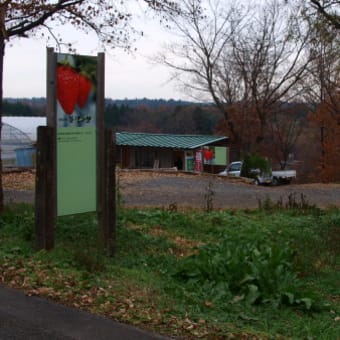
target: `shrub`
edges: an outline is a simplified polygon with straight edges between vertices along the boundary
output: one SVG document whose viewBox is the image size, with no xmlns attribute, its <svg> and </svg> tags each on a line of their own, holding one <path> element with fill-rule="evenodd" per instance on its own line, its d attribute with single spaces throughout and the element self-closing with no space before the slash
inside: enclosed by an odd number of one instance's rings
<svg viewBox="0 0 340 340">
<path fill-rule="evenodd" d="M 244 158 L 241 171 L 241 176 L 243 177 L 254 178 L 255 176 L 259 174 L 253 170 L 259 170 L 260 173 L 270 173 L 271 171 L 271 167 L 270 162 L 266 159 L 262 157 L 255 154 L 247 154 Z"/>
</svg>

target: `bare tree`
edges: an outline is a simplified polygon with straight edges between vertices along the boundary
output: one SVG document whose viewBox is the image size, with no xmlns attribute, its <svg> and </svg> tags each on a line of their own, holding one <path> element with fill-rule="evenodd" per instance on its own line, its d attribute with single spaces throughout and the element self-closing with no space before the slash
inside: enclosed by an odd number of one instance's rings
<svg viewBox="0 0 340 340">
<path fill-rule="evenodd" d="M 321 154 L 320 157 L 320 164 L 321 168 L 320 175 L 322 180 L 339 180 L 339 175 L 340 161 L 339 157 L 340 147 L 340 88 L 340 35 L 338 30 L 334 29 L 330 29 L 324 25 L 325 20 L 323 16 L 316 17 L 318 18 L 309 19 L 311 26 L 311 37 L 309 45 L 309 53 L 311 54 L 313 62 L 308 66 L 308 75 L 305 86 L 305 100 L 309 104 L 312 119 L 319 130 L 319 138 Z"/>
<path fill-rule="evenodd" d="M 6 43 L 16 38 L 21 38 L 41 34 L 41 36 L 52 37 L 59 46 L 63 37 L 58 37 L 55 33 L 57 25 L 70 25 L 77 29 L 87 32 L 92 31 L 96 33 L 103 45 L 118 46 L 129 49 L 131 28 L 130 23 L 131 15 L 126 6 L 131 0 L 116 1 L 100 0 L 96 1 L 86 0 L 40 0 L 32 1 L 6 0 L 0 2 L 0 122 L 2 115 L 3 83 L 3 70 L 5 50 Z M 138 0 L 142 3 L 145 3 L 153 10 L 161 13 L 166 12 L 172 15 L 179 13 L 180 7 L 179 8 L 180 1 L 166 0 Z M 3 196 L 1 172 L 0 170 L 0 211 L 3 211 Z M 0 158 L 0 169 L 2 168 L 1 157 Z M 0 125 L 0 137 L 1 135 L 1 123 Z"/>
<path fill-rule="evenodd" d="M 196 0 L 184 0 L 187 15 L 173 22 L 182 40 L 167 46 L 159 61 L 175 71 L 174 78 L 182 81 L 186 88 L 202 97 L 208 94 L 224 115 L 225 125 L 234 141 L 245 147 L 257 145 L 263 141 L 268 118 L 277 108 L 282 100 L 290 100 L 300 94 L 299 84 L 306 72 L 308 61 L 303 58 L 307 40 L 306 32 L 301 27 L 296 11 L 298 7 L 281 6 L 276 0 L 262 5 L 256 5 L 246 8 L 240 5 L 232 5 L 227 1 L 207 1 L 207 8 L 198 6 Z M 251 133 L 243 128 L 252 129 Z"/>
<path fill-rule="evenodd" d="M 324 19 L 324 24 L 334 28 L 338 30 L 340 29 L 340 0 L 310 0 L 308 1 L 304 0 L 300 0 L 300 4 L 304 6 L 306 10 L 304 11 L 306 18 L 312 18 L 316 16 L 322 16 Z M 293 1 L 286 0 L 283 2 L 292 4 Z"/>
<path fill-rule="evenodd" d="M 294 113 L 290 112 L 284 112 L 276 113 L 272 115 L 268 122 L 272 153 L 274 157 L 279 164 L 281 169 L 285 169 L 288 163 L 290 155 L 295 151 L 296 145 L 298 139 L 302 132 L 302 125 L 301 121 Z"/>
<path fill-rule="evenodd" d="M 337 30 L 333 29 L 333 30 L 326 29 L 324 25 L 324 19 L 319 17 L 316 20 L 310 21 L 311 34 L 308 46 L 308 51 L 310 55 L 311 62 L 308 67 L 308 76 L 306 80 L 304 89 L 305 93 L 305 99 L 310 105 L 312 111 L 315 111 L 316 105 L 321 104 L 326 107 L 335 118 L 337 115 L 340 123 L 340 105 L 339 101 L 340 81 L 340 35 Z"/>
<path fill-rule="evenodd" d="M 268 117 L 277 110 L 282 101 L 289 101 L 301 94 L 299 84 L 306 73 L 308 62 L 303 58 L 308 39 L 308 37 L 301 29 L 297 21 L 297 17 L 285 9 L 279 6 L 277 2 L 272 2 L 262 9 L 261 14 L 252 22 L 238 35 L 233 37 L 233 55 L 235 63 L 244 85 L 248 90 L 245 102 L 251 109 L 255 111 L 259 121 L 259 130 L 256 142 L 260 142 L 264 139 Z"/>
<path fill-rule="evenodd" d="M 173 79 L 177 80 L 183 87 L 186 92 L 194 98 L 201 101 L 213 99 L 216 105 L 224 115 L 226 122 L 230 122 L 229 117 L 229 106 L 237 100 L 237 94 L 235 90 L 236 80 L 232 75 L 232 70 L 228 68 L 228 72 L 222 72 L 221 67 L 221 57 L 226 54 L 231 43 L 231 36 L 233 31 L 237 29 L 241 25 L 244 14 L 239 12 L 235 8 L 224 6 L 224 2 L 216 1 L 206 1 L 206 7 L 202 7 L 199 1 L 195 0 L 183 0 L 184 16 L 170 18 L 172 25 L 171 31 L 175 36 L 177 40 L 166 45 L 164 52 L 157 56 L 156 61 L 165 65 L 173 70 Z M 224 91 L 221 77 L 227 77 L 226 81 L 230 81 L 230 92 Z M 230 130 L 234 133 L 234 129 L 230 125 Z M 227 67 L 230 65 L 223 65 Z"/>
<path fill-rule="evenodd" d="M 323 16 L 327 23 L 334 27 L 335 29 L 339 30 L 340 28 L 340 1 L 336 0 L 324 0 L 320 1 L 318 0 L 310 0 L 311 5 L 319 14 Z"/>
</svg>

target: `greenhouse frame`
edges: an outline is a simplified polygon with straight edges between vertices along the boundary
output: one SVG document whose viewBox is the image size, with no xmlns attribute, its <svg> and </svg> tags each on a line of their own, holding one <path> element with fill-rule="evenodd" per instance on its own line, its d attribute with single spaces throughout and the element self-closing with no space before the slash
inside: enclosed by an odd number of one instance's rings
<svg viewBox="0 0 340 340">
<path fill-rule="evenodd" d="M 46 118 L 42 117 L 2 117 L 2 128 L 0 145 L 1 149 L 1 156 L 3 169 L 17 167 L 35 167 L 35 156 L 36 130 L 39 125 L 46 125 Z"/>
</svg>

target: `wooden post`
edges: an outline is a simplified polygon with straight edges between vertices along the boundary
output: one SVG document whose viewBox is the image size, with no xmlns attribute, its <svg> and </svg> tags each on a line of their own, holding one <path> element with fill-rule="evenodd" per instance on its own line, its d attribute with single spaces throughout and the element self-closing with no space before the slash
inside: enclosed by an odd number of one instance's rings
<svg viewBox="0 0 340 340">
<path fill-rule="evenodd" d="M 36 170 L 35 208 L 36 248 L 39 250 L 44 249 L 49 250 L 54 248 L 54 230 L 56 222 L 56 192 L 55 169 L 55 162 L 56 158 L 55 151 L 55 128 L 42 126 L 39 125 L 37 135 L 37 147 Z"/>
<path fill-rule="evenodd" d="M 97 119 L 96 123 L 97 129 L 97 212 L 100 235 L 104 245 L 107 249 L 110 255 L 113 256 L 115 251 L 115 228 L 116 224 L 115 193 L 115 153 L 114 148 L 115 144 L 113 139 L 114 137 L 112 130 L 104 129 L 104 111 L 105 105 L 104 101 L 105 95 L 105 56 L 102 52 L 98 54 L 97 75 Z"/>
<path fill-rule="evenodd" d="M 105 144 L 105 163 L 104 182 L 103 180 L 104 188 L 104 201 L 102 215 L 102 220 L 101 222 L 105 237 L 104 240 L 110 256 L 113 256 L 115 252 L 116 223 L 116 200 L 115 165 L 115 136 L 112 130 L 105 129 Z"/>
<path fill-rule="evenodd" d="M 57 58 L 53 48 L 47 48 L 47 67 L 46 90 L 46 97 L 47 103 L 46 101 L 47 117 L 47 126 L 52 127 L 56 127 L 56 78 Z"/>
<path fill-rule="evenodd" d="M 97 176 L 97 216 L 99 232 L 102 243 L 103 241 L 103 246 L 106 246 L 106 239 L 107 235 L 105 225 L 104 211 L 105 209 L 105 184 L 106 186 L 105 177 L 105 147 L 104 124 L 104 112 L 105 84 L 104 61 L 104 56 L 98 53 L 97 74 L 97 100 L 96 123 L 96 130 L 97 152 L 97 166 L 96 170 Z"/>
<path fill-rule="evenodd" d="M 37 148 L 36 171 L 35 211 L 36 247 L 39 250 L 44 249 L 48 250 L 53 248 L 55 243 L 54 236 L 54 232 L 57 216 L 56 168 L 56 55 L 53 48 L 47 48 L 47 76 L 46 80 L 47 100 L 47 127 L 40 126 L 37 130 Z"/>
<path fill-rule="evenodd" d="M 115 144 L 112 130 L 104 129 L 103 140 L 103 147 L 100 151 L 100 155 L 98 155 L 98 160 L 101 165 L 100 170 L 98 167 L 98 199 L 97 212 L 100 235 L 104 245 L 108 251 L 109 255 L 113 256 L 115 252 L 116 214 L 116 204 L 115 193 L 116 189 L 115 180 Z"/>
</svg>

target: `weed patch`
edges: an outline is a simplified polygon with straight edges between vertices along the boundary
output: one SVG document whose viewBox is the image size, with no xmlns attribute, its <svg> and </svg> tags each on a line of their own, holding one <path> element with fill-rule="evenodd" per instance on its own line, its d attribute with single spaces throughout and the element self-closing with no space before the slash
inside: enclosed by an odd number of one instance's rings
<svg viewBox="0 0 340 340">
<path fill-rule="evenodd" d="M 310 204 L 305 195 L 301 193 L 299 196 L 297 193 L 290 193 L 285 201 L 282 197 L 277 201 L 273 202 L 269 197 L 263 201 L 258 199 L 258 204 L 259 210 L 261 210 L 269 212 L 281 210 L 289 210 L 298 214 L 307 214 L 307 215 L 311 214 L 320 215 L 322 211 L 315 204 Z"/>
</svg>

